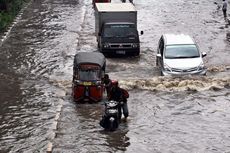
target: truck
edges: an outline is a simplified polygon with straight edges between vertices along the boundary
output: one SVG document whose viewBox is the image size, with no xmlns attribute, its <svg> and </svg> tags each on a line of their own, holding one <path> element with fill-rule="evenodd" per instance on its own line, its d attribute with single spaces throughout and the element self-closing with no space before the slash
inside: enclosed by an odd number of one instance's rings
<svg viewBox="0 0 230 153">
<path fill-rule="evenodd" d="M 95 14 L 95 32 L 97 39 L 98 47 L 99 51 L 103 53 L 104 54 L 119 54 L 126 55 L 131 54 L 137 57 L 140 53 L 140 46 L 139 33 L 137 29 L 137 11 L 132 3 L 96 3 Z M 143 31 L 141 31 L 141 36 L 143 33 Z"/>
</svg>

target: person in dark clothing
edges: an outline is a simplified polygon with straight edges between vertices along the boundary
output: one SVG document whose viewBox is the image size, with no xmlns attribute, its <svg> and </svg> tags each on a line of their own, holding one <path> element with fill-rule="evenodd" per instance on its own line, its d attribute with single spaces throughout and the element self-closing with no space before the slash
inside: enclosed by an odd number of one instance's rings
<svg viewBox="0 0 230 153">
<path fill-rule="evenodd" d="M 223 4 L 222 9 L 225 20 L 227 17 L 227 2 L 224 0 L 223 0 Z"/>
<path fill-rule="evenodd" d="M 111 79 L 110 79 L 108 74 L 105 74 L 104 77 L 104 82 L 107 95 L 108 98 L 110 93 L 112 87 L 112 83 Z"/>
<path fill-rule="evenodd" d="M 129 95 L 127 91 L 123 89 L 118 86 L 118 82 L 117 81 L 113 81 L 116 82 L 112 84 L 114 84 L 110 92 L 109 100 L 113 100 L 118 102 L 120 103 L 119 106 L 118 110 L 119 112 L 119 117 L 120 119 L 122 115 L 122 111 L 125 118 L 126 119 L 129 115 L 127 101 L 127 97 L 128 99 Z"/>
</svg>

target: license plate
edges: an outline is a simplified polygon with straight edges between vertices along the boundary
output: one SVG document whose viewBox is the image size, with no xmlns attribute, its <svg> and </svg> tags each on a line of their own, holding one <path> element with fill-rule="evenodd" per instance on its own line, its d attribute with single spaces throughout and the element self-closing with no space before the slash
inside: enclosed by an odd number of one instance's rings
<svg viewBox="0 0 230 153">
<path fill-rule="evenodd" d="M 116 51 L 117 54 L 123 54 L 123 55 L 127 52 L 123 51 Z"/>
<path fill-rule="evenodd" d="M 84 87 L 85 86 L 89 86 L 93 84 L 90 82 L 83 82 Z"/>
</svg>

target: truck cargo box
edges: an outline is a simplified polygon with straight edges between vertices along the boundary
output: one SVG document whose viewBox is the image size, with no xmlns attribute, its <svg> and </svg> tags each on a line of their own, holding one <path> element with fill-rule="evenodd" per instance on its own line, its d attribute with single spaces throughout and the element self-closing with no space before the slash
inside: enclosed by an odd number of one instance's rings
<svg viewBox="0 0 230 153">
<path fill-rule="evenodd" d="M 98 33 L 99 33 L 104 23 L 119 22 L 125 22 L 134 23 L 136 27 L 137 25 L 137 12 L 133 4 L 129 3 L 96 3 L 95 14 L 95 33 L 98 38 Z"/>
</svg>

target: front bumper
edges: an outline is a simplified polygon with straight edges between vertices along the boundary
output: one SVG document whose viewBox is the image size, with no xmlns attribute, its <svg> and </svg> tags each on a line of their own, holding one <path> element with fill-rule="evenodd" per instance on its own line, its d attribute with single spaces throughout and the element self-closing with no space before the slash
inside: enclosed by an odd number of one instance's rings
<svg viewBox="0 0 230 153">
<path fill-rule="evenodd" d="M 199 70 L 188 72 L 182 72 L 184 71 L 180 72 L 168 71 L 162 70 L 162 75 L 165 76 L 177 76 L 192 75 L 206 75 L 207 71 L 206 67 L 205 69 Z"/>
<path fill-rule="evenodd" d="M 133 54 L 137 53 L 138 55 L 140 52 L 140 50 L 138 49 L 104 49 L 100 52 L 105 53 L 111 54 L 109 53 L 114 54 L 121 54 L 119 55 Z"/>
<path fill-rule="evenodd" d="M 113 49 L 104 48 L 100 51 L 103 53 L 106 53 L 111 54 L 109 53 L 115 54 L 126 55 L 127 54 L 134 53 L 138 53 L 139 54 L 140 53 L 140 49 L 139 48 L 135 48 L 129 49 L 125 48 Z"/>
<path fill-rule="evenodd" d="M 140 52 L 140 47 L 138 43 L 109 43 L 105 45 L 105 44 L 102 45 L 101 52 L 103 53 L 107 53 L 118 54 L 123 55 L 132 53 L 136 54 L 134 53 L 139 54 Z"/>
</svg>

